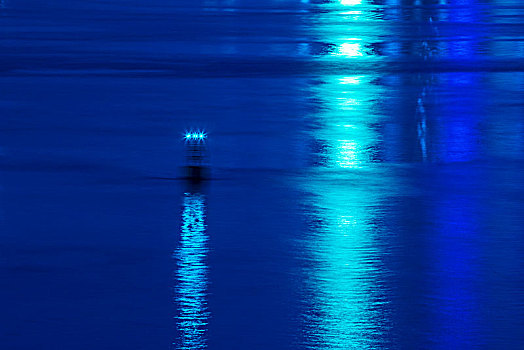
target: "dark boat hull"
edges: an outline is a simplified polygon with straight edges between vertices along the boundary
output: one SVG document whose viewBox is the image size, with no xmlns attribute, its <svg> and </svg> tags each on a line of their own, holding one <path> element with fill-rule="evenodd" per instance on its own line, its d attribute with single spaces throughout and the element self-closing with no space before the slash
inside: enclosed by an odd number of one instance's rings
<svg viewBox="0 0 524 350">
<path fill-rule="evenodd" d="M 203 181 L 209 178 L 209 171 L 208 167 L 202 166 L 185 166 L 183 169 L 185 178 L 191 181 L 200 182 L 198 181 Z"/>
</svg>

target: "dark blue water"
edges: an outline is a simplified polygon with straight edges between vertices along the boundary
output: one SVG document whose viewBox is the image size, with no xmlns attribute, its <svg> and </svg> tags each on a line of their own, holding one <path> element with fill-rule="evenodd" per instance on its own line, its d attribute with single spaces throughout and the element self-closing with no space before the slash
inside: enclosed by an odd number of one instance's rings
<svg viewBox="0 0 524 350">
<path fill-rule="evenodd" d="M 524 347 L 524 229 L 524 6 L 518 0 L 331 0 L 61 1 L 0 0 L 0 349 L 520 349 Z M 183 132 L 192 128 L 205 128 L 213 179 L 198 187 L 180 180 L 184 149 Z"/>
</svg>

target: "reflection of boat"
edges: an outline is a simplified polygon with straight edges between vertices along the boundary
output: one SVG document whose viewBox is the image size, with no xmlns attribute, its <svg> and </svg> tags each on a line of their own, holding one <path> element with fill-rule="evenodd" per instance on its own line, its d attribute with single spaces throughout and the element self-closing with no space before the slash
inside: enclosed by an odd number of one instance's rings
<svg viewBox="0 0 524 350">
<path fill-rule="evenodd" d="M 174 254 L 177 266 L 175 273 L 176 280 L 175 289 L 175 302 L 177 306 L 177 313 L 175 317 L 177 321 L 177 335 L 174 343 L 176 350 L 192 350 L 207 349 L 207 332 L 210 315 L 208 308 L 208 277 L 209 269 L 207 264 L 208 244 L 208 236 L 206 232 L 206 211 L 205 196 L 197 191 L 199 186 L 197 185 L 191 188 L 189 192 L 184 193 L 180 235 L 180 242 Z"/>
<path fill-rule="evenodd" d="M 196 165 L 198 166 L 192 165 L 188 165 L 184 167 L 185 177 L 187 179 L 193 181 L 201 181 L 207 179 L 209 176 L 209 171 L 208 167 L 204 166 Z"/>
<path fill-rule="evenodd" d="M 207 134 L 203 131 L 189 131 L 191 132 L 186 132 L 184 137 L 186 150 L 186 164 L 184 167 L 184 177 L 189 180 L 198 182 L 209 178 L 209 168 L 207 164 L 207 151 L 206 144 Z"/>
</svg>

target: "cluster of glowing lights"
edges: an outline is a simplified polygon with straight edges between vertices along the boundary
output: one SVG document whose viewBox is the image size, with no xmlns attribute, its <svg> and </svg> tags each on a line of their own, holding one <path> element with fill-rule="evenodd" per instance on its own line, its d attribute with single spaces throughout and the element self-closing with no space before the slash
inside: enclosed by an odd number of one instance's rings
<svg viewBox="0 0 524 350">
<path fill-rule="evenodd" d="M 184 133 L 184 137 L 185 141 L 196 141 L 198 142 L 203 141 L 207 138 L 207 134 L 205 131 L 197 130 L 195 131 L 188 131 Z"/>
</svg>

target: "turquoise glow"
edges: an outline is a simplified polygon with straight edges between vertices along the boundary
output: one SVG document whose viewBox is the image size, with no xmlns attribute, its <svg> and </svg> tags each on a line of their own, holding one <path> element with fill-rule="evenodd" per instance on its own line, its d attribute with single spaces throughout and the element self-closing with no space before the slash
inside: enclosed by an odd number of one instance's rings
<svg viewBox="0 0 524 350">
<path fill-rule="evenodd" d="M 362 4 L 362 0 L 339 0 L 342 5 L 350 6 L 354 5 L 358 5 Z"/>
<path fill-rule="evenodd" d="M 308 349 L 375 349 L 382 348 L 384 336 L 392 326 L 389 320 L 389 310 L 385 300 L 389 300 L 388 293 L 383 284 L 385 269 L 381 258 L 384 254 L 380 239 L 387 239 L 384 232 L 378 232 L 376 222 L 380 212 L 380 205 L 386 199 L 373 193 L 387 193 L 388 185 L 377 183 L 353 184 L 362 178 L 361 174 L 355 174 L 349 183 L 336 175 L 315 173 L 309 176 L 303 188 L 306 192 L 311 194 L 310 201 L 306 202 L 311 214 L 310 218 L 315 224 L 306 239 L 303 247 L 310 259 L 306 273 L 305 297 L 310 305 L 310 309 L 304 316 L 304 324 L 305 344 Z M 373 181 L 386 180 L 389 184 L 391 180 L 373 173 Z M 369 191 L 372 187 L 377 191 Z"/>
<path fill-rule="evenodd" d="M 312 87 L 311 93 L 322 106 L 322 112 L 315 116 L 315 123 L 320 126 L 315 132 L 314 137 L 321 146 L 323 154 L 319 154 L 324 166 L 335 168 L 358 169 L 376 161 L 382 145 L 381 131 L 375 126 L 382 124 L 388 117 L 383 110 L 383 101 L 387 100 L 388 90 L 376 81 L 384 77 L 376 73 L 363 73 L 356 70 L 354 74 L 319 76 L 322 83 Z M 343 67 L 349 67 L 353 64 L 358 64 L 363 60 L 381 62 L 386 57 L 372 48 L 379 46 L 389 55 L 396 55 L 395 49 L 383 40 L 392 34 L 385 24 L 386 12 L 380 12 L 370 0 L 356 0 L 342 1 L 320 5 L 324 11 L 320 11 L 312 27 L 313 35 L 321 42 L 329 43 L 334 48 L 331 52 L 317 58 L 322 63 L 328 62 Z"/>
<path fill-rule="evenodd" d="M 207 341 L 206 337 L 209 314 L 207 305 L 208 271 L 206 260 L 208 251 L 205 218 L 205 199 L 202 194 L 184 193 L 181 234 L 180 245 L 174 254 L 177 264 L 175 293 L 176 293 L 175 301 L 178 307 L 177 321 L 179 336 L 175 345 L 181 350 L 207 349 Z"/>
<path fill-rule="evenodd" d="M 328 167 L 349 168 L 360 168 L 375 161 L 375 157 L 378 152 L 382 142 L 379 131 L 373 126 L 386 117 L 380 113 L 380 106 L 376 105 L 381 95 L 385 93 L 383 87 L 372 83 L 375 77 L 369 75 L 355 75 L 351 76 L 332 76 L 323 78 L 324 84 L 312 91 L 323 103 L 323 113 L 318 116 L 318 121 L 321 125 L 321 129 L 315 130 L 315 138 L 324 145 L 324 154 L 320 155 L 324 158 L 324 165 Z"/>
<path fill-rule="evenodd" d="M 385 286 L 379 282 L 386 280 L 382 275 L 385 270 L 381 258 L 384 254 L 376 223 L 385 194 L 395 187 L 390 186 L 395 179 L 385 170 L 379 170 L 374 167 L 383 143 L 381 132 L 377 127 L 388 118 L 381 104 L 387 97 L 388 92 L 384 85 L 377 83 L 382 77 L 376 73 L 363 73 L 356 70 L 354 74 L 318 76 L 320 83 L 311 86 L 311 94 L 321 107 L 311 118 L 315 126 L 310 135 L 321 148 L 314 164 L 320 164 L 304 182 L 302 190 L 311 195 L 305 205 L 311 209 L 311 229 L 304 242 L 304 249 L 308 254 L 308 269 L 304 288 L 310 308 L 304 316 L 305 349 L 374 349 L 383 348 L 385 335 L 391 327 L 388 308 L 384 300 L 389 300 Z M 333 44 L 334 50 L 317 60 L 324 62 L 336 62 L 336 66 L 347 67 L 365 60 L 383 60 L 371 49 L 390 34 L 381 15 L 376 13 L 370 0 L 342 0 L 338 3 L 325 4 L 328 11 L 321 12 L 312 27 L 319 41 Z"/>
<path fill-rule="evenodd" d="M 201 130 L 192 130 L 190 131 L 186 131 L 184 134 L 184 140 L 187 142 L 199 142 L 203 141 L 207 138 L 207 134 L 205 131 Z"/>
</svg>

